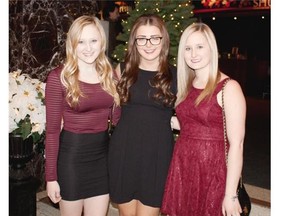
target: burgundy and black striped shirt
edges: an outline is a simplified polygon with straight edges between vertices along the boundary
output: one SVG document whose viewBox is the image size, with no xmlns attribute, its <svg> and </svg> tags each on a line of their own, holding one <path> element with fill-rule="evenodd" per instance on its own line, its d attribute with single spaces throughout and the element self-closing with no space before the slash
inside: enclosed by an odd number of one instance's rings
<svg viewBox="0 0 288 216">
<path fill-rule="evenodd" d="M 71 108 L 65 99 L 66 93 L 65 87 L 61 84 L 60 75 L 62 66 L 51 71 L 48 76 L 45 92 L 46 114 L 46 138 L 45 147 L 46 165 L 45 169 L 46 175 L 46 181 L 52 181 L 57 180 L 57 162 L 59 146 L 59 138 L 62 127 L 62 119 L 63 121 L 63 129 L 76 133 L 95 133 L 107 130 L 108 117 L 110 114 L 113 103 L 113 99 L 112 96 L 105 92 L 102 88 L 100 84 L 91 84 L 79 81 L 80 88 L 86 97 L 81 97 L 79 105 L 77 108 Z M 120 117 L 120 108 L 116 108 L 113 114 L 113 121 L 115 125 Z"/>
</svg>

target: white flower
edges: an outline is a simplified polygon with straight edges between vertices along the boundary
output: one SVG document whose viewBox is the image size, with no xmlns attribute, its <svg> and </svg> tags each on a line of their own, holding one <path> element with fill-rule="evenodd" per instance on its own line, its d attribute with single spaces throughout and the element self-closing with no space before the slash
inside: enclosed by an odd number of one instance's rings
<svg viewBox="0 0 288 216">
<path fill-rule="evenodd" d="M 30 136 L 32 136 L 35 144 L 45 132 L 46 118 L 46 111 L 44 102 L 45 94 L 45 84 L 37 79 L 32 79 L 26 74 L 21 74 L 21 70 L 17 70 L 9 73 L 9 133 L 18 133 L 22 135 L 23 139 L 25 139 Z"/>
</svg>

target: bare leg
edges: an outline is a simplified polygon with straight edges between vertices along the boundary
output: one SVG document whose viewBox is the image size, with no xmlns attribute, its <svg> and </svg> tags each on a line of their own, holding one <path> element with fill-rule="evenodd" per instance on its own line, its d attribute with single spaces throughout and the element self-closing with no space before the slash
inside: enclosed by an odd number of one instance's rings
<svg viewBox="0 0 288 216">
<path fill-rule="evenodd" d="M 120 213 L 120 216 L 159 216 L 160 212 L 160 208 L 157 208 L 149 206 L 143 204 L 139 201 L 137 200 L 133 200 L 129 202 L 122 204 L 118 204 L 118 208 Z"/>
<path fill-rule="evenodd" d="M 81 216 L 83 208 L 84 202 L 83 200 L 69 201 L 64 200 L 62 199 L 59 204 L 61 216 Z"/>
<path fill-rule="evenodd" d="M 133 200 L 131 201 L 126 203 L 120 204 L 118 204 L 119 214 L 119 216 L 136 216 L 137 200 Z"/>
<path fill-rule="evenodd" d="M 159 216 L 160 212 L 160 208 L 154 207 L 149 206 L 145 205 L 139 201 L 137 201 L 137 216 Z"/>
<path fill-rule="evenodd" d="M 109 200 L 109 196 L 108 194 L 104 194 L 106 195 L 95 196 L 84 200 L 84 215 L 87 216 L 106 216 L 108 210 Z"/>
</svg>

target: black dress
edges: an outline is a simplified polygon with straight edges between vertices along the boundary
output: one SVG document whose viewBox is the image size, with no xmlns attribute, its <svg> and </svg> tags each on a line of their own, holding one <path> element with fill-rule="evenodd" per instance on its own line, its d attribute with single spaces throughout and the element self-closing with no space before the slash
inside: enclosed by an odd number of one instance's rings
<svg viewBox="0 0 288 216">
<path fill-rule="evenodd" d="M 173 107 L 165 107 L 152 99 L 150 95 L 154 92 L 148 81 L 154 77 L 156 72 L 147 71 L 139 69 L 138 78 L 136 82 L 130 89 L 131 97 L 127 104 L 122 106 L 121 117 L 113 134 L 110 141 L 108 159 L 110 190 L 110 196 L 112 201 L 118 204 L 128 202 L 134 199 L 140 200 L 145 205 L 159 207 L 161 206 L 165 183 L 172 154 L 174 143 L 173 135 L 170 124 L 171 117 L 173 114 Z M 172 92 L 176 95 L 177 78 L 175 66 L 169 69 L 173 76 L 172 87 Z"/>
</svg>

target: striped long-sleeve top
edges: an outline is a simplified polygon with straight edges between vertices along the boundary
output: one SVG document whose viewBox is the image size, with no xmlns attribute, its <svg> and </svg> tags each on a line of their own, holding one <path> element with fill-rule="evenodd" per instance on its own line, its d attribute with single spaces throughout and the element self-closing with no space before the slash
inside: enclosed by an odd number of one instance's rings
<svg viewBox="0 0 288 216">
<path fill-rule="evenodd" d="M 67 131 L 78 133 L 95 133 L 107 130 L 108 124 L 108 118 L 110 114 L 113 103 L 113 97 L 103 90 L 100 84 L 91 84 L 79 81 L 80 88 L 86 97 L 81 97 L 79 105 L 75 108 L 71 108 L 65 99 L 66 95 L 66 90 L 60 80 L 61 66 L 51 71 L 48 76 L 45 91 L 46 117 L 46 131 L 45 150 L 46 162 L 45 167 L 46 181 L 52 181 L 57 180 L 57 162 L 59 146 L 59 138 L 62 128 Z M 120 116 L 120 107 L 114 110 L 113 118 L 113 122 L 115 125 L 118 121 Z"/>
</svg>

